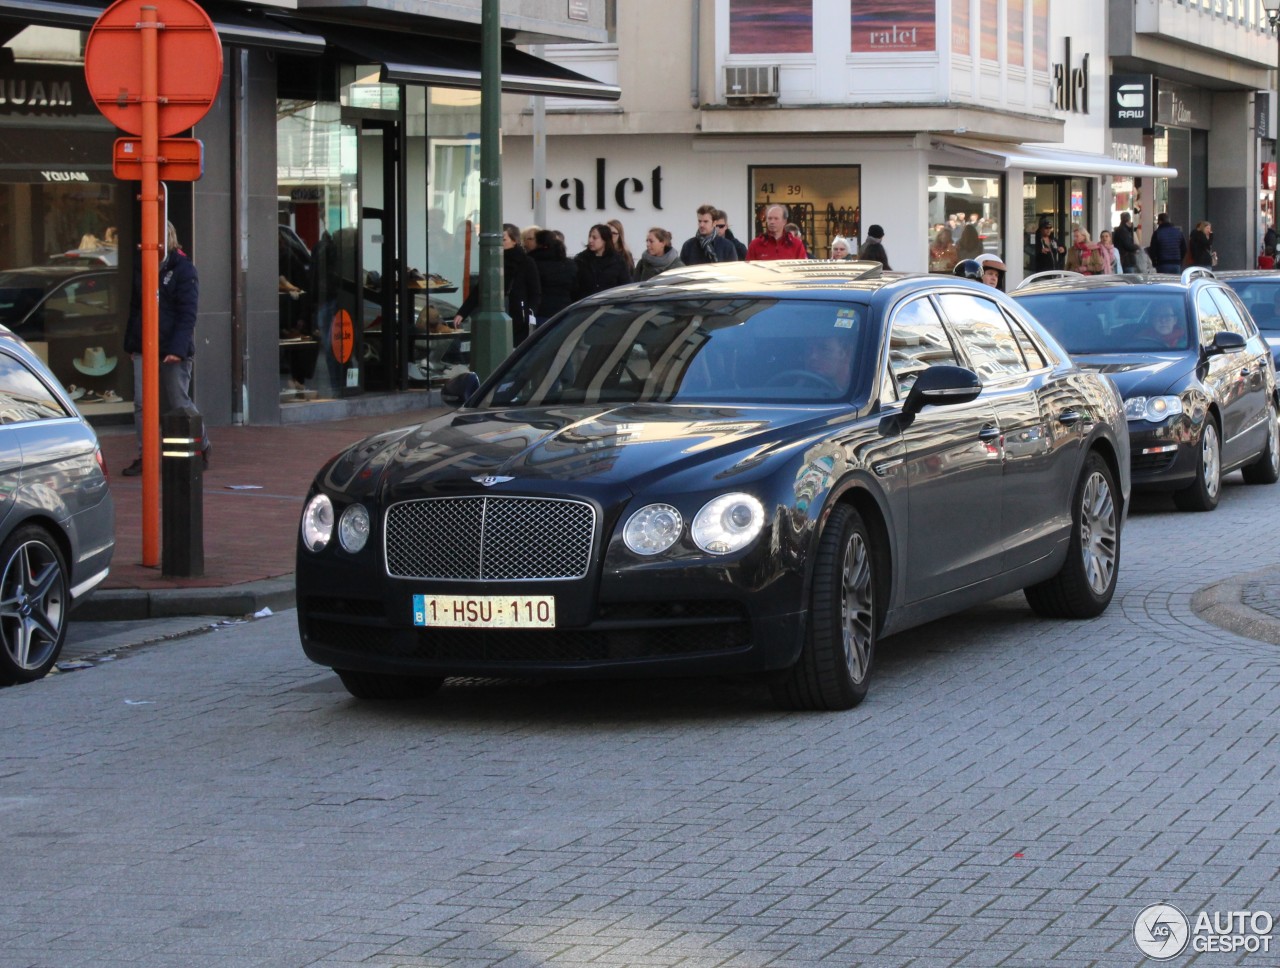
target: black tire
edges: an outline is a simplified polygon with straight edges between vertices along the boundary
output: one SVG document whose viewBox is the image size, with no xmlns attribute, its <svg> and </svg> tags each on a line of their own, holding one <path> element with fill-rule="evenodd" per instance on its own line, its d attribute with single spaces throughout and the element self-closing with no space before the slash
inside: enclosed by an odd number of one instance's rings
<svg viewBox="0 0 1280 968">
<path fill-rule="evenodd" d="M 848 504 L 835 507 L 820 537 L 814 565 L 808 632 L 797 663 L 772 687 L 775 700 L 784 708 L 807 710 L 844 710 L 854 707 L 865 698 L 872 669 L 877 636 L 875 598 L 879 563 L 870 543 L 868 531 L 858 512 Z"/>
<path fill-rule="evenodd" d="M 1243 478 L 1246 484 L 1273 484 L 1280 480 L 1280 419 L 1274 402 L 1268 402 L 1267 417 L 1269 421 L 1267 443 L 1265 448 L 1256 461 L 1242 469 Z"/>
<path fill-rule="evenodd" d="M 1034 611 L 1046 617 L 1080 619 L 1096 617 L 1106 609 L 1114 594 L 1119 572 L 1121 534 L 1120 511 L 1116 504 L 1114 476 L 1106 462 L 1098 453 L 1092 451 L 1087 458 L 1072 497 L 1072 530 L 1066 559 L 1058 573 L 1050 579 L 1024 589 L 1024 595 Z"/>
<path fill-rule="evenodd" d="M 1221 452 L 1220 435 L 1215 421 L 1211 416 L 1206 418 L 1199 443 L 1199 453 L 1195 482 L 1173 493 L 1175 506 L 1180 510 L 1201 512 L 1214 510 L 1218 506 L 1221 490 Z"/>
<path fill-rule="evenodd" d="M 435 693 L 443 684 L 443 677 L 427 677 L 373 673 L 341 669 L 334 669 L 349 693 L 357 699 L 376 701 L 416 699 L 425 698 Z"/>
<path fill-rule="evenodd" d="M 16 530 L 0 547 L 0 684 L 5 685 L 36 680 L 46 675 L 56 662 L 65 641 L 70 606 L 67 568 L 61 549 L 44 528 L 28 524 Z"/>
</svg>

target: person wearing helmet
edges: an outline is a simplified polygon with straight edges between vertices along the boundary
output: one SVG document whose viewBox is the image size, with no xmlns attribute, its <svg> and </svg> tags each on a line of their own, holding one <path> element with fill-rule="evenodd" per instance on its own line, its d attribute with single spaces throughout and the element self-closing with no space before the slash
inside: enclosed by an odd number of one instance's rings
<svg viewBox="0 0 1280 968">
<path fill-rule="evenodd" d="M 982 281 L 988 285 L 1003 291 L 1007 267 L 995 254 L 985 253 L 972 260 L 979 263 L 982 269 Z"/>
<path fill-rule="evenodd" d="M 978 282 L 983 282 L 983 271 L 981 263 L 974 259 L 965 259 L 957 263 L 953 270 L 953 274 L 959 277 L 968 278 Z"/>
</svg>

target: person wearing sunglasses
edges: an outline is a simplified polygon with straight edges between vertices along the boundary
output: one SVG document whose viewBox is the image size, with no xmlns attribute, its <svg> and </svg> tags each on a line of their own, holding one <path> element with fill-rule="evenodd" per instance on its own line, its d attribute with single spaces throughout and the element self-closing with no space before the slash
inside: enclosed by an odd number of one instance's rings
<svg viewBox="0 0 1280 968">
<path fill-rule="evenodd" d="M 737 239 L 728 225 L 727 213 L 723 210 L 717 210 L 714 215 L 714 225 L 717 235 L 731 242 L 735 249 L 739 261 L 746 261 L 747 245 Z"/>
</svg>

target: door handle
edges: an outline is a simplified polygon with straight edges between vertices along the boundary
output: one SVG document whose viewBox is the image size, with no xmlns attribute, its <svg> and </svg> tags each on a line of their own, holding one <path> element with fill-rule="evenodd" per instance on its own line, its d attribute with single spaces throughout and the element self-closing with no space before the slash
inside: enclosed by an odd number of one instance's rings
<svg viewBox="0 0 1280 968">
<path fill-rule="evenodd" d="M 1058 418 L 1059 422 L 1065 426 L 1069 427 L 1080 422 L 1083 418 L 1082 414 L 1075 410 L 1066 410 L 1059 414 Z"/>
</svg>

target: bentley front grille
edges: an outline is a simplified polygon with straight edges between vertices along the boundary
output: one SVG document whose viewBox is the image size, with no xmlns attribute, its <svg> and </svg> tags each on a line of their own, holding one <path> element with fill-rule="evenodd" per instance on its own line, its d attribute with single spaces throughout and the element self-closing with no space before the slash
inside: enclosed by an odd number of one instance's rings
<svg viewBox="0 0 1280 968">
<path fill-rule="evenodd" d="M 496 496 L 471 496 L 401 502 L 388 509 L 386 519 L 386 568 L 390 577 L 501 581 L 580 579 L 588 573 L 596 527 L 594 506 L 576 500 Z"/>
</svg>

